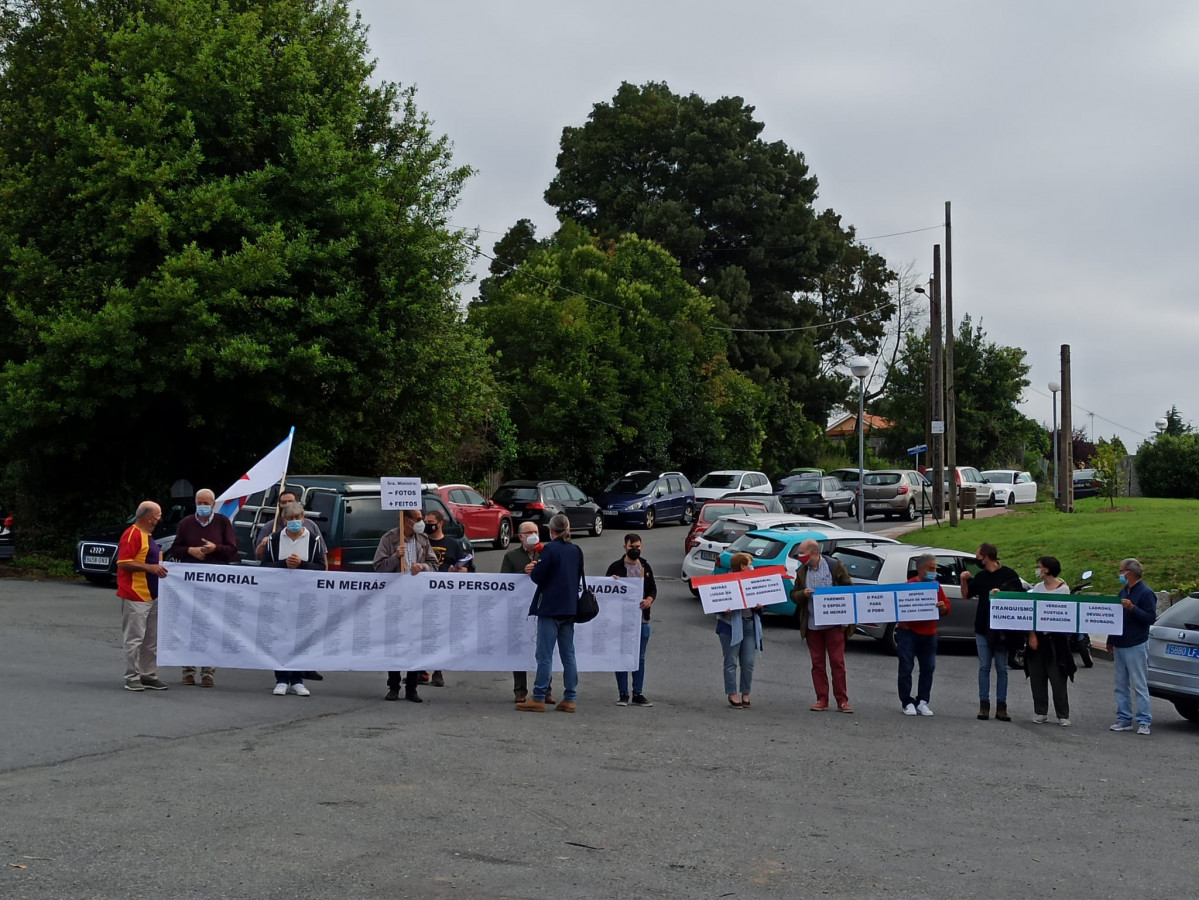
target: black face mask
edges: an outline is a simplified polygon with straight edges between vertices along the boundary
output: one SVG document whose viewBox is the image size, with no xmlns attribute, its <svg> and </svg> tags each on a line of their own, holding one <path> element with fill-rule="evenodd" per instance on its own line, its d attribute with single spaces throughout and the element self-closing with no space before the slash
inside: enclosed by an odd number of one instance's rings
<svg viewBox="0 0 1199 900">
<path fill-rule="evenodd" d="M 641 548 L 633 548 L 626 551 L 626 555 L 628 559 L 635 561 L 639 559 L 641 555 Z"/>
</svg>

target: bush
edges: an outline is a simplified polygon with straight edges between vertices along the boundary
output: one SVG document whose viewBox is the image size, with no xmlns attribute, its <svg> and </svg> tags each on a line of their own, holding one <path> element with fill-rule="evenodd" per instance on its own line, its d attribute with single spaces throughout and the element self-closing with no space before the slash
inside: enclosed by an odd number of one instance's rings
<svg viewBox="0 0 1199 900">
<path fill-rule="evenodd" d="M 1186 434 L 1179 436 L 1164 434 L 1141 445 L 1136 458 L 1136 471 L 1144 496 L 1184 499 L 1199 499 L 1199 434 Z"/>
</svg>

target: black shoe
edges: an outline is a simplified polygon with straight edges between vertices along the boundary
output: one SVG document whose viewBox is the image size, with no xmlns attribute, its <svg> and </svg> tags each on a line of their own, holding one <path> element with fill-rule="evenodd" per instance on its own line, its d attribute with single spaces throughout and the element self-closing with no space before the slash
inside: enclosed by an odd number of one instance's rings
<svg viewBox="0 0 1199 900">
<path fill-rule="evenodd" d="M 385 696 L 385 700 L 390 701 L 399 701 L 399 693 L 397 688 L 390 688 Z"/>
<path fill-rule="evenodd" d="M 424 702 L 423 701 L 418 694 L 415 686 L 411 686 L 406 689 L 404 699 L 411 702 L 418 703 Z"/>
<path fill-rule="evenodd" d="M 319 672 L 309 671 L 304 672 L 302 677 L 307 680 L 318 681 L 323 681 L 323 676 Z"/>
<path fill-rule="evenodd" d="M 431 682 L 432 686 L 443 687 L 445 684 L 443 673 L 440 671 L 435 671 L 432 676 Z"/>
<path fill-rule="evenodd" d="M 641 693 L 633 693 L 631 702 L 633 706 L 646 707 L 652 707 L 653 703 Z M 748 706 L 748 703 L 743 701 L 742 706 Z"/>
</svg>

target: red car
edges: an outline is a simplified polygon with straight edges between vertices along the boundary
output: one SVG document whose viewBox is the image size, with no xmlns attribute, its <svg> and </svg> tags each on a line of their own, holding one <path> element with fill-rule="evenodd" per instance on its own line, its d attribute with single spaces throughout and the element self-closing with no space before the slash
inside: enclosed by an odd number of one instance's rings
<svg viewBox="0 0 1199 900">
<path fill-rule="evenodd" d="M 695 520 L 685 539 L 684 555 L 688 554 L 697 543 L 700 535 L 721 516 L 743 513 L 768 512 L 766 502 L 739 499 L 735 501 L 712 500 L 703 504 L 695 516 Z"/>
<path fill-rule="evenodd" d="M 505 508 L 485 498 L 470 486 L 461 484 L 439 485 L 434 491 L 440 496 L 455 518 L 464 526 L 466 538 L 473 543 L 490 542 L 497 549 L 506 549 L 511 542 L 513 531 L 511 513 Z"/>
</svg>

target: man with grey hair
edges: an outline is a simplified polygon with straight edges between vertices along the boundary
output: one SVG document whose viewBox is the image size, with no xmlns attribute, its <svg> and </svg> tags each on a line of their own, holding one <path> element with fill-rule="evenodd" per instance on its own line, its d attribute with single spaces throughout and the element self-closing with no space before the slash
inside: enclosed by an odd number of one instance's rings
<svg viewBox="0 0 1199 900">
<path fill-rule="evenodd" d="M 853 625 L 815 626 L 812 622 L 814 614 L 813 596 L 815 588 L 852 585 L 852 580 L 842 562 L 834 559 L 831 563 L 823 557 L 821 544 L 813 538 L 802 540 L 798 548 L 798 560 L 800 564 L 795 576 L 791 599 L 796 604 L 801 638 L 807 642 L 811 659 L 811 671 L 816 700 L 810 709 L 816 711 L 828 710 L 830 689 L 829 670 L 832 676 L 832 693 L 841 712 L 850 713 L 854 711 L 848 700 L 845 658 L 845 643 L 855 629 Z"/>
<path fill-rule="evenodd" d="M 1143 566 L 1136 558 L 1125 558 L 1119 565 L 1118 577 L 1122 586 L 1119 595 L 1123 609 L 1123 634 L 1108 636 L 1113 653 L 1115 677 L 1114 690 L 1117 710 L 1116 721 L 1109 729 L 1116 732 L 1133 731 L 1132 693 L 1136 699 L 1137 735 L 1150 735 L 1152 719 L 1148 686 L 1148 645 L 1149 629 L 1156 619 L 1157 596 L 1151 588 L 1143 582 Z"/>
<path fill-rule="evenodd" d="M 211 489 L 201 489 L 195 494 L 196 514 L 184 518 L 178 525 L 174 542 L 165 555 L 169 561 L 192 563 L 225 564 L 236 562 L 239 558 L 236 539 L 232 524 L 228 518 L 214 510 L 215 494 Z M 201 685 L 209 689 L 215 686 L 215 667 L 205 666 L 201 668 Z M 182 684 L 187 685 L 196 685 L 196 666 L 187 666 L 182 668 Z"/>
<path fill-rule="evenodd" d="M 573 640 L 576 614 L 584 563 L 582 551 L 569 542 L 570 534 L 569 518 L 562 514 L 554 514 L 549 523 L 550 543 L 544 547 L 529 576 L 537 586 L 528 614 L 537 617 L 536 673 L 532 697 L 516 705 L 516 709 L 523 711 L 544 712 L 552 667 L 553 649 L 557 646 L 563 667 L 563 698 L 555 708 L 559 711 L 570 713 L 576 712 L 578 674 Z"/>
<path fill-rule="evenodd" d="M 158 579 L 167 576 L 167 569 L 162 566 L 160 549 L 152 534 L 162 515 L 160 506 L 152 501 L 143 501 L 136 510 L 134 522 L 126 529 L 119 542 L 117 554 L 117 594 L 122 600 L 122 624 L 124 653 L 126 661 L 124 689 L 137 692 L 147 690 L 168 690 L 167 685 L 158 678 L 156 673 Z"/>
<path fill-rule="evenodd" d="M 898 691 L 904 715 L 933 717 L 933 712 L 929 706 L 937 648 L 937 617 L 929 620 L 898 623 L 895 632 L 898 660 Z M 936 585 L 938 598 L 936 608 L 940 617 L 949 614 L 949 602 L 937 580 L 937 560 L 933 554 L 922 554 L 915 559 L 916 574 L 908 582 Z M 916 698 L 911 695 L 914 660 L 918 660 L 920 668 Z"/>
</svg>

